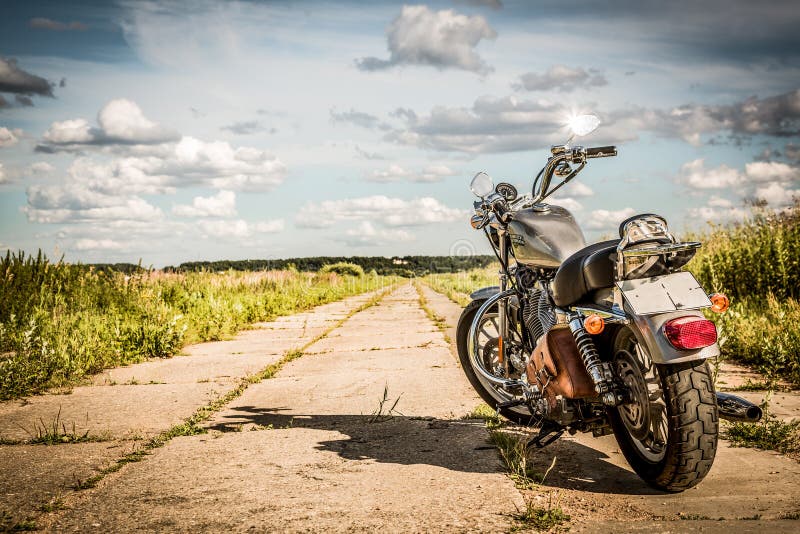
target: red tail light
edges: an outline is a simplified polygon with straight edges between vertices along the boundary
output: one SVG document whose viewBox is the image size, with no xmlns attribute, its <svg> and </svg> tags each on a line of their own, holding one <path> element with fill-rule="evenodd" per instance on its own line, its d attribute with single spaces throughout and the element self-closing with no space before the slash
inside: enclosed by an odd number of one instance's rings
<svg viewBox="0 0 800 534">
<path fill-rule="evenodd" d="M 682 350 L 686 350 L 697 349 L 709 346 L 717 341 L 717 332 L 714 323 L 701 317 L 693 316 L 687 316 L 668 321 L 664 326 L 664 333 L 671 344 L 676 348 Z"/>
</svg>

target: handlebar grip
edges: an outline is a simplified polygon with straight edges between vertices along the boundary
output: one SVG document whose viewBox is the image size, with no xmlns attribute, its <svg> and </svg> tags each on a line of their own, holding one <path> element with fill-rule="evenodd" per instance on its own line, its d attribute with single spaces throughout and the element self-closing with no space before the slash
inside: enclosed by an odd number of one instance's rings
<svg viewBox="0 0 800 534">
<path fill-rule="evenodd" d="M 586 149 L 586 157 L 587 159 L 591 158 L 610 157 L 617 155 L 617 150 L 615 146 L 606 146 L 602 147 L 595 147 Z"/>
</svg>

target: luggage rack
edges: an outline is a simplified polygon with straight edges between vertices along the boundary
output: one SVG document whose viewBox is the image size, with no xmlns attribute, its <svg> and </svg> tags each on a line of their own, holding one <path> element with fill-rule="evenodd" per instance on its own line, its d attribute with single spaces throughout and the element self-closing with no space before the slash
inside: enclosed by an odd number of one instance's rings
<svg viewBox="0 0 800 534">
<path fill-rule="evenodd" d="M 679 242 L 669 230 L 666 219 L 657 215 L 647 214 L 625 222 L 620 232 L 621 240 L 617 247 L 616 273 L 618 281 L 625 280 L 629 274 L 639 271 L 640 274 L 646 272 L 658 262 L 660 257 L 664 259 L 660 269 L 670 272 L 686 264 L 702 244 L 698 242 Z M 675 261 L 676 265 L 670 265 L 680 253 L 690 253 Z"/>
</svg>

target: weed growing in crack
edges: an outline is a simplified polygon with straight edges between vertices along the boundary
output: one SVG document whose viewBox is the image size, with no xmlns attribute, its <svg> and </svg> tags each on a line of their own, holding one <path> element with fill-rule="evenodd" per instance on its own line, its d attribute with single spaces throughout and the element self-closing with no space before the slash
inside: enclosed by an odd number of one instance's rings
<svg viewBox="0 0 800 534">
<path fill-rule="evenodd" d="M 389 401 L 388 390 L 388 384 L 385 384 L 383 396 L 378 405 L 367 420 L 367 423 L 375 423 L 387 421 L 398 415 L 404 415 L 395 409 L 402 395 L 402 393 L 398 396 L 386 411 L 386 405 Z"/>
<path fill-rule="evenodd" d="M 496 446 L 503 462 L 508 472 L 508 476 L 514 481 L 518 488 L 523 489 L 532 489 L 543 477 L 538 472 L 534 470 L 533 465 L 527 454 L 526 440 L 519 436 L 503 430 L 490 430 L 489 435 L 490 441 Z"/>
<path fill-rule="evenodd" d="M 532 528 L 539 531 L 548 531 L 560 526 L 571 519 L 560 507 L 557 502 L 553 503 L 553 492 L 549 492 L 547 507 L 539 507 L 531 500 L 526 501 L 526 505 L 524 510 L 519 511 L 513 517 L 517 523 L 511 530 L 515 531 Z"/>
<path fill-rule="evenodd" d="M 82 434 L 77 432 L 75 422 L 72 423 L 70 429 L 61 419 L 61 407 L 59 407 L 59 411 L 51 422 L 47 423 L 42 419 L 34 423 L 33 431 L 27 429 L 23 426 L 19 425 L 23 430 L 31 436 L 29 439 L 10 443 L 15 444 L 19 443 L 53 445 L 58 444 L 109 441 L 110 436 L 89 435 L 89 430 Z"/>
</svg>

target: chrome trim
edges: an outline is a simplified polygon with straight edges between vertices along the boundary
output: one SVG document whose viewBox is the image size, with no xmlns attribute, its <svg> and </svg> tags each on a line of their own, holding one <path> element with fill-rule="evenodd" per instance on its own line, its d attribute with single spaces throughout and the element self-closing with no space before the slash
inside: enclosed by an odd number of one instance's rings
<svg viewBox="0 0 800 534">
<path fill-rule="evenodd" d="M 478 310 L 468 333 L 467 348 L 468 348 L 470 361 L 474 370 L 479 373 L 482 377 L 492 383 L 506 388 L 519 387 L 524 387 L 525 383 L 521 380 L 515 380 L 498 377 L 490 373 L 485 369 L 479 359 L 478 340 L 476 333 L 482 317 L 492 306 L 500 300 L 516 294 L 516 290 L 510 289 L 505 291 L 499 292 L 488 298 Z"/>
<path fill-rule="evenodd" d="M 734 422 L 757 422 L 762 418 L 763 412 L 760 407 L 743 398 L 728 393 L 716 392 L 716 397 L 719 413 L 719 418 Z"/>
<path fill-rule="evenodd" d="M 696 249 L 701 247 L 701 243 L 697 242 L 685 242 L 681 243 L 665 244 L 650 248 L 632 249 L 623 250 L 621 254 L 625 257 L 632 257 L 656 255 L 666 254 Z"/>
<path fill-rule="evenodd" d="M 630 323 L 630 320 L 626 317 L 624 313 L 620 313 L 619 311 L 606 309 L 589 305 L 582 305 L 580 306 L 570 307 L 570 310 L 584 317 L 593 314 L 599 315 L 606 322 L 612 324 L 622 324 L 626 325 Z"/>
</svg>

